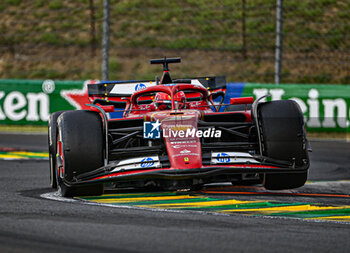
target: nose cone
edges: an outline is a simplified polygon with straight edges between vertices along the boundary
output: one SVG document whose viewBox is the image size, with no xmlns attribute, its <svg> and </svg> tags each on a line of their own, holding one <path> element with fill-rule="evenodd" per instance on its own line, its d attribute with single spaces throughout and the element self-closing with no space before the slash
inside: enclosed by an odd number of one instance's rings
<svg viewBox="0 0 350 253">
<path fill-rule="evenodd" d="M 192 140 L 190 141 L 186 139 L 180 141 L 180 139 L 174 142 L 166 143 L 166 145 L 171 165 L 171 168 L 176 169 L 182 169 L 201 168 L 202 164 L 201 145 L 199 141 Z"/>
<path fill-rule="evenodd" d="M 162 122 L 163 140 L 164 140 L 171 165 L 171 168 L 176 169 L 181 169 L 200 168 L 202 165 L 202 159 L 200 137 L 199 139 L 196 135 L 198 125 L 198 121 L 200 114 L 196 111 L 189 111 L 181 114 L 171 115 L 168 117 L 163 119 Z"/>
</svg>

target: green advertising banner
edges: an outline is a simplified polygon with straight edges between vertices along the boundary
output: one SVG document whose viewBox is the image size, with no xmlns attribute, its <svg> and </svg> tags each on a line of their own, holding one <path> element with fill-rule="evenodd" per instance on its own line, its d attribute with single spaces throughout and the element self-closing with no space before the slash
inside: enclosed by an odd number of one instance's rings
<svg viewBox="0 0 350 253">
<path fill-rule="evenodd" d="M 331 132 L 350 132 L 350 85 L 323 85 L 317 84 L 313 85 L 291 84 L 278 85 L 272 84 L 263 84 L 247 83 L 243 89 L 242 96 L 254 96 L 256 99 L 267 95 L 271 96 L 265 100 L 267 101 L 283 99 L 290 99 L 296 101 L 299 105 L 303 113 L 307 129 L 314 131 Z"/>
<path fill-rule="evenodd" d="M 38 80 L 22 80 L 4 79 L 0 81 L 0 124 L 15 125 L 47 125 L 50 113 L 57 111 L 66 110 L 84 109 L 86 103 L 89 103 L 87 95 L 87 91 L 86 84 L 90 81 L 68 81 Z"/>
<path fill-rule="evenodd" d="M 97 81 L 65 81 L 43 80 L 25 80 L 3 79 L 0 82 L 0 124 L 13 125 L 46 125 L 51 112 L 65 110 L 86 109 L 85 104 L 89 103 L 87 92 L 87 83 Z M 316 84 L 312 85 L 292 84 L 277 85 L 273 84 L 239 83 L 227 83 L 227 94 L 232 97 L 243 96 L 253 96 L 257 99 L 266 95 L 271 95 L 266 100 L 292 99 L 298 103 L 304 115 L 307 129 L 312 131 L 333 132 L 350 132 L 350 85 L 320 85 Z"/>
</svg>

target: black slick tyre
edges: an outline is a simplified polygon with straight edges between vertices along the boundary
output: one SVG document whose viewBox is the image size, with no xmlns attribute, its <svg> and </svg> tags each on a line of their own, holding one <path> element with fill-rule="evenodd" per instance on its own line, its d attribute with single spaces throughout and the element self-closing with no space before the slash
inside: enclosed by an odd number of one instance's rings
<svg viewBox="0 0 350 253">
<path fill-rule="evenodd" d="M 269 190 L 277 190 L 292 189 L 300 187 L 304 185 L 307 179 L 308 173 L 306 172 L 301 172 L 299 173 L 283 173 L 269 174 L 265 174 L 265 175 L 263 183 L 264 187 Z"/>
<path fill-rule="evenodd" d="M 104 144 L 102 120 L 98 113 L 90 111 L 69 111 L 62 114 L 58 119 L 58 145 L 59 155 L 58 159 L 60 159 L 59 166 L 61 166 L 58 179 L 59 189 L 63 197 L 68 197 L 94 195 L 99 195 L 103 194 L 103 184 L 79 186 L 73 186 L 69 183 L 74 183 L 76 176 L 95 170 L 104 165 Z"/>
<path fill-rule="evenodd" d="M 48 125 L 48 137 L 49 155 L 50 181 L 50 185 L 53 189 L 57 189 L 57 173 L 56 164 L 57 144 L 57 139 L 56 141 L 57 133 L 57 121 L 58 117 L 65 111 L 59 111 L 51 114 L 49 118 Z"/>
<path fill-rule="evenodd" d="M 291 100 L 281 100 L 258 104 L 258 115 L 260 134 L 262 142 L 262 151 L 264 156 L 278 160 L 287 161 L 294 164 L 296 168 L 308 165 L 308 157 L 306 145 L 303 115 L 297 103 Z M 291 189 L 300 187 L 304 185 L 307 179 L 307 171 L 291 173 L 265 173 L 263 180 L 263 184 L 266 189 L 273 190 Z"/>
</svg>

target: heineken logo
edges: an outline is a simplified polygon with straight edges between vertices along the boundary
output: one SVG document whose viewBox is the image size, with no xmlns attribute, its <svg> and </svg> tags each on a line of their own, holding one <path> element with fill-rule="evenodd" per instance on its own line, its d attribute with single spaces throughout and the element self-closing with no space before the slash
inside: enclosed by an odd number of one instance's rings
<svg viewBox="0 0 350 253">
<path fill-rule="evenodd" d="M 34 85 L 30 83 L 25 83 L 21 85 L 16 84 L 14 89 L 9 85 L 0 86 L 0 121 L 10 124 L 13 122 L 21 121 L 25 121 L 29 123 L 42 122 L 47 122 L 49 118 L 50 113 L 62 110 L 87 109 L 86 104 L 90 103 L 87 90 L 87 84 L 95 82 L 97 81 L 86 80 L 83 85 L 78 85 L 82 88 L 68 89 L 73 86 L 62 85 L 60 82 L 55 83 L 53 80 L 46 80 L 40 83 L 39 82 Z"/>
<path fill-rule="evenodd" d="M 30 93 L 25 94 L 19 91 L 14 91 L 7 93 L 0 90 L 0 120 L 11 119 L 9 120 L 16 121 L 22 120 L 24 119 L 30 122 L 33 121 L 48 121 L 49 117 L 49 96 L 43 92 L 37 93 L 28 92 Z"/>
<path fill-rule="evenodd" d="M 308 128 L 334 128 L 338 127 L 342 128 L 346 128 L 350 126 L 350 104 L 348 104 L 346 99 L 340 97 L 336 98 L 332 98 L 328 95 L 322 97 L 319 90 L 315 88 L 309 89 L 306 95 L 299 97 L 287 96 L 285 89 L 280 88 L 272 89 L 261 88 L 252 90 L 257 99 L 266 95 L 271 95 L 271 100 L 289 99 L 297 102 L 301 109 L 304 115 L 304 119 Z M 304 93 L 306 91 L 301 89 Z M 350 95 L 348 94 L 342 94 L 345 95 Z M 349 103 L 349 97 L 348 100 Z"/>
</svg>

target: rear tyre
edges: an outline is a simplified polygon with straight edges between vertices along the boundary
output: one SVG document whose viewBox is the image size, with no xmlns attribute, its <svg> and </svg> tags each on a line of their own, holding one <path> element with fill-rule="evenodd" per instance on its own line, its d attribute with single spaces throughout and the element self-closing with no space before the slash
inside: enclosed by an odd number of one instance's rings
<svg viewBox="0 0 350 253">
<path fill-rule="evenodd" d="M 57 144 L 57 139 L 56 141 L 57 133 L 57 121 L 58 117 L 65 111 L 60 111 L 58 112 L 52 113 L 49 118 L 48 125 L 48 136 L 49 156 L 50 176 L 50 185 L 53 189 L 57 189 L 57 173 L 56 164 Z"/>
<path fill-rule="evenodd" d="M 92 171 L 104 165 L 104 144 L 102 120 L 98 113 L 89 111 L 69 111 L 62 114 L 58 119 L 58 148 L 59 158 L 62 162 L 58 165 L 63 168 L 64 173 L 61 168 L 58 179 L 59 188 L 62 196 L 69 197 L 91 195 L 99 195 L 103 194 L 103 184 L 80 186 L 72 186 L 66 183 L 69 182 L 74 182 L 74 178 L 80 174 Z"/>
<path fill-rule="evenodd" d="M 273 101 L 259 104 L 258 112 L 258 116 L 260 131 L 262 142 L 263 155 L 278 160 L 293 162 L 296 168 L 297 167 L 305 166 L 308 161 L 308 156 L 306 148 L 306 143 L 304 127 L 303 115 L 298 105 L 295 101 L 287 100 L 281 100 L 279 101 Z M 265 173 L 263 181 L 263 184 L 266 189 L 275 190 L 298 188 L 304 185 L 307 179 L 307 170 L 306 172 L 296 173 Z"/>
</svg>

